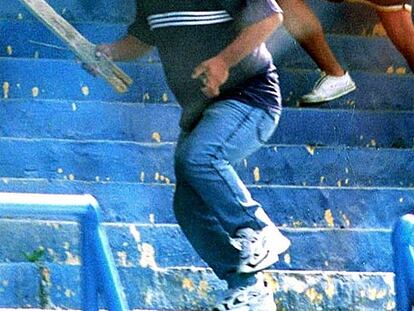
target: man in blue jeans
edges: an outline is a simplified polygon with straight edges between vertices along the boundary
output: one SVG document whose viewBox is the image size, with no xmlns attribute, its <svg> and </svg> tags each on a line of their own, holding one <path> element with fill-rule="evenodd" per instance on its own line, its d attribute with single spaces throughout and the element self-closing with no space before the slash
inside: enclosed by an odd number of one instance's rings
<svg viewBox="0 0 414 311">
<path fill-rule="evenodd" d="M 290 241 L 282 235 L 266 214 L 260 204 L 254 200 L 232 166 L 255 152 L 268 140 L 277 126 L 281 110 L 281 100 L 276 69 L 264 42 L 282 21 L 282 12 L 275 0 L 194 0 L 178 1 L 138 0 L 136 21 L 129 28 L 128 35 L 119 41 L 97 47 L 97 55 L 105 54 L 115 60 L 130 60 L 145 54 L 153 46 L 157 46 L 169 85 L 182 108 L 180 124 L 181 130 L 175 153 L 176 189 L 174 199 L 174 209 L 177 220 L 187 238 L 198 253 L 214 271 L 218 277 L 227 281 L 229 289 L 228 296 L 211 310 L 266 311 L 276 310 L 272 291 L 264 281 L 262 271 L 277 261 L 279 255 L 288 249 Z"/>
</svg>

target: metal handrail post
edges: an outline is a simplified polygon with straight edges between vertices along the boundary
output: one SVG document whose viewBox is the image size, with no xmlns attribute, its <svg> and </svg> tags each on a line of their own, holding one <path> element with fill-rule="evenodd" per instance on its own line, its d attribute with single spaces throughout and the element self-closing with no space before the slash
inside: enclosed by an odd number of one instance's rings
<svg viewBox="0 0 414 311">
<path fill-rule="evenodd" d="M 129 310 L 112 254 L 107 236 L 104 229 L 101 224 L 101 217 L 99 205 L 95 199 L 89 195 L 61 195 L 39 194 L 5 193 L 0 193 L 0 217 L 17 217 L 34 218 L 45 217 L 74 218 L 81 223 L 81 252 L 82 264 L 81 271 L 82 283 L 81 287 L 82 307 L 84 311 L 99 311 L 99 293 L 103 294 L 109 311 L 125 311 Z"/>
<path fill-rule="evenodd" d="M 87 311 L 99 311 L 99 305 L 98 280 L 97 282 L 98 272 L 96 266 L 96 255 L 94 247 L 94 240 L 96 236 L 96 223 L 89 221 L 89 218 L 86 214 L 81 223 L 81 256 L 82 260 L 81 273 L 81 284 L 82 310 Z"/>
<path fill-rule="evenodd" d="M 414 301 L 414 215 L 408 214 L 401 218 L 396 224 L 394 228 L 392 238 L 394 267 L 395 277 L 396 305 L 396 311 L 411 311 Z"/>
</svg>

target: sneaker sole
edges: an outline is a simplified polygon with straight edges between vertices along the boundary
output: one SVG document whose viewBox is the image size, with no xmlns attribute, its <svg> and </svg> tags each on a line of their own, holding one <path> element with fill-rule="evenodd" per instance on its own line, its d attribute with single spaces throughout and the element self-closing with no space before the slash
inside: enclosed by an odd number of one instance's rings
<svg viewBox="0 0 414 311">
<path fill-rule="evenodd" d="M 290 240 L 284 236 L 279 232 L 279 236 L 277 240 L 280 242 L 274 247 L 272 252 L 268 251 L 266 255 L 258 264 L 254 265 L 244 265 L 239 267 L 238 272 L 241 273 L 252 273 L 261 271 L 270 267 L 275 263 L 279 261 L 279 255 L 287 251 L 291 244 Z"/>
<path fill-rule="evenodd" d="M 330 97 L 324 98 L 323 100 L 319 99 L 312 100 L 304 100 L 303 98 L 299 100 L 299 104 L 302 108 L 303 107 L 307 105 L 318 104 L 322 104 L 326 102 L 331 101 L 335 99 L 339 98 L 348 94 L 356 90 L 356 85 L 352 85 L 354 86 L 350 88 L 345 90 L 345 91 Z"/>
</svg>

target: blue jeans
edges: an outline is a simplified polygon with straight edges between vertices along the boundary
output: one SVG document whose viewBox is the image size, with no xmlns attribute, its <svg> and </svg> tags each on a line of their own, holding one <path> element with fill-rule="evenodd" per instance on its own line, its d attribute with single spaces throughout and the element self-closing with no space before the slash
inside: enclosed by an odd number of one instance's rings
<svg viewBox="0 0 414 311">
<path fill-rule="evenodd" d="M 248 227 L 258 231 L 266 225 L 255 216 L 255 212 L 261 205 L 253 200 L 247 188 L 237 174 L 233 166 L 246 158 L 261 147 L 272 135 L 278 124 L 279 116 L 271 114 L 262 109 L 250 106 L 235 100 L 224 100 L 215 103 L 208 107 L 196 127 L 190 132 L 181 132 L 176 148 L 175 157 L 176 188 L 174 198 L 174 210 L 176 218 L 182 230 L 199 255 L 214 271 L 218 277 L 227 281 L 230 287 L 249 285 L 253 282 L 254 276 L 246 275 L 240 275 L 236 273 L 239 262 L 239 252 L 229 244 L 229 237 L 233 236 L 238 229 Z"/>
</svg>

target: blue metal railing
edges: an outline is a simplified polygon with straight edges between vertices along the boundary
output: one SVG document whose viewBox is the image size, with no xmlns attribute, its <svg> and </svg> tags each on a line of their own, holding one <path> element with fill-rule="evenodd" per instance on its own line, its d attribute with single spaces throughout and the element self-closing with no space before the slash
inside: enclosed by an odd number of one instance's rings
<svg viewBox="0 0 414 311">
<path fill-rule="evenodd" d="M 92 311 L 99 310 L 98 306 L 99 304 L 98 297 L 101 293 L 109 311 L 127 311 L 128 307 L 119 276 L 116 269 L 106 233 L 101 224 L 101 215 L 99 206 L 95 198 L 90 195 L 54 195 L 34 194 L 0 193 L 0 218 L 9 217 L 32 218 L 44 218 L 49 217 L 55 219 L 75 218 L 80 223 L 81 239 L 81 253 L 82 263 L 81 272 L 82 284 L 81 288 L 82 294 L 82 309 L 86 311 Z"/>
<path fill-rule="evenodd" d="M 411 311 L 414 304 L 414 214 L 408 214 L 400 218 L 400 219 L 396 224 L 393 231 L 392 240 L 394 255 L 395 284 L 396 298 L 396 311 Z"/>
</svg>

